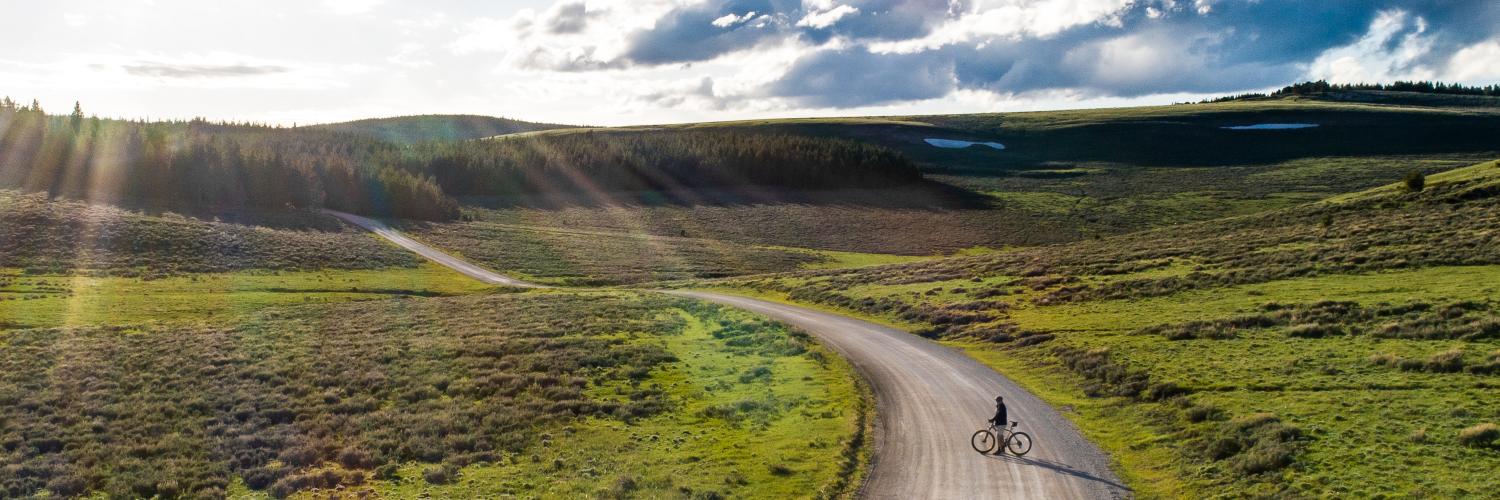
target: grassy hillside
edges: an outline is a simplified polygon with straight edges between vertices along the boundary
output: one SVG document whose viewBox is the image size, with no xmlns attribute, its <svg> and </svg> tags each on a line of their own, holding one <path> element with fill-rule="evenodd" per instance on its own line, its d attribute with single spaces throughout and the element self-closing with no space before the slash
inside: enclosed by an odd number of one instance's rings
<svg viewBox="0 0 1500 500">
<path fill-rule="evenodd" d="M 849 492 L 866 460 L 867 407 L 847 365 L 803 335 L 735 311 L 664 296 L 630 293 L 507 292 L 415 258 L 332 218 L 301 211 L 244 211 L 192 217 L 49 199 L 43 194 L 0 193 L 0 387 L 0 497 L 63 496 L 253 498 L 342 493 L 389 496 L 479 496 L 500 492 L 520 496 L 792 496 L 812 492 L 833 497 Z M 805 252 L 763 250 L 796 263 L 827 260 Z"/>
<path fill-rule="evenodd" d="M 733 203 L 701 202 L 713 195 L 685 196 L 666 194 L 673 203 L 641 203 L 641 196 L 601 195 L 579 201 L 531 206 L 489 206 L 499 211 L 480 216 L 544 227 L 559 220 L 571 227 L 610 229 L 622 223 L 652 235 L 720 237 L 736 242 L 913 255 L 949 253 L 969 248 L 1046 244 L 1285 208 L 1330 196 L 1386 184 L 1413 170 L 1430 174 L 1493 158 L 1500 149 L 1486 132 L 1500 127 L 1500 108 L 1460 108 L 1344 102 L 1293 97 L 1236 102 L 1111 109 L 912 117 L 762 120 L 606 129 L 569 129 L 530 133 L 524 137 L 565 137 L 620 134 L 767 133 L 850 139 L 889 147 L 916 161 L 928 180 L 957 189 L 949 197 L 893 193 L 862 197 L 911 201 L 905 206 L 823 198 L 824 202 L 745 197 Z M 1001 142 L 1006 150 L 977 146 L 961 149 L 936 148 L 924 141 L 928 138 Z M 1285 130 L 1228 130 L 1220 127 L 1265 123 L 1314 123 L 1318 128 Z M 842 228 L 871 227 L 856 234 Z"/>
<path fill-rule="evenodd" d="M 155 276 L 195 272 L 219 272 L 250 269 L 273 270 L 362 269 L 417 266 L 418 259 L 325 215 L 306 212 L 254 211 L 221 215 L 238 223 L 202 219 L 167 213 L 151 213 L 65 200 L 50 200 L 44 195 L 0 190 L 0 263 L 0 268 L 21 268 L 30 273 L 59 273 Z"/>
<path fill-rule="evenodd" d="M 965 349 L 1055 403 L 1074 408 L 1074 420 L 1115 455 L 1142 494 L 1182 496 L 1473 496 L 1500 487 L 1491 471 L 1500 465 L 1500 442 L 1483 430 L 1500 419 L 1500 401 L 1493 397 L 1500 372 L 1500 287 L 1500 162 L 1487 162 L 1428 177 L 1421 192 L 1394 185 L 1291 208 L 1072 244 L 858 270 L 812 272 L 710 283 L 777 298 L 844 310 L 912 328 Z"/>
<path fill-rule="evenodd" d="M 717 241 L 716 246 L 774 246 L 850 252 L 921 256 L 950 253 L 973 247 L 1052 243 L 1077 239 L 1081 235 L 1072 226 L 1048 225 L 1054 219 L 1041 214 L 955 200 L 918 188 L 895 188 L 814 192 L 778 191 L 763 197 L 738 198 L 734 201 L 687 203 L 666 203 L 627 199 L 566 204 L 496 206 L 492 208 L 469 207 L 466 211 L 478 222 L 534 227 L 547 229 L 596 231 L 665 238 L 686 238 Z M 464 230 L 461 226 L 440 224 L 431 226 Z M 701 191 L 682 195 L 704 197 Z"/>
<path fill-rule="evenodd" d="M 207 322 L 199 312 L 99 316 L 87 321 L 0 327 L 0 422 L 0 494 L 9 497 L 94 494 L 124 497 L 279 496 L 334 488 L 401 496 L 489 493 L 559 496 L 626 494 L 782 495 L 815 491 L 838 494 L 860 462 L 864 414 L 847 367 L 800 335 L 734 311 L 656 295 L 533 293 L 383 300 L 230 311 Z M 136 290 L 148 296 L 165 288 L 142 282 Z M 154 303 L 204 299 L 162 294 Z M 49 285 L 32 282 L 38 294 Z"/>
<path fill-rule="evenodd" d="M 1500 108 L 1477 106 L 1468 108 L 1333 101 L 1296 97 L 1145 107 L 975 114 L 887 117 L 761 120 L 603 129 L 573 129 L 542 132 L 527 135 L 564 135 L 588 132 L 754 131 L 853 138 L 892 147 L 941 172 L 991 174 L 1017 170 L 1057 168 L 1057 163 L 1104 162 L 1140 166 L 1200 166 L 1265 164 L 1312 157 L 1490 152 L 1497 149 L 1487 132 L 1500 124 Z M 928 138 L 999 142 L 1007 147 L 998 151 L 983 146 L 960 149 L 938 148 L 924 142 Z M 1293 130 L 1231 130 L 1222 128 L 1266 123 L 1307 123 L 1319 127 Z"/>
<path fill-rule="evenodd" d="M 528 122 L 504 118 L 474 115 L 420 115 L 396 117 L 367 119 L 328 124 L 313 125 L 307 128 L 340 132 L 372 137 L 380 140 L 405 144 L 439 141 L 459 141 L 526 132 L 569 127 L 563 125 Z"/>
</svg>

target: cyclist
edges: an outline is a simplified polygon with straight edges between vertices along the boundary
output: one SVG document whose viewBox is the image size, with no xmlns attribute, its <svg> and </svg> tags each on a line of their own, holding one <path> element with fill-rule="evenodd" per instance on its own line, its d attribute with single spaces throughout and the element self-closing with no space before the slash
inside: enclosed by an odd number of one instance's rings
<svg viewBox="0 0 1500 500">
<path fill-rule="evenodd" d="M 1003 401 L 1002 395 L 995 398 L 996 408 L 996 414 L 988 421 L 995 427 L 1001 431 L 995 436 L 1003 440 L 1003 430 L 1006 429 L 1008 421 L 1007 409 Z M 996 447 L 994 454 L 999 455 L 1004 454 L 1006 446 L 1003 441 Z"/>
</svg>

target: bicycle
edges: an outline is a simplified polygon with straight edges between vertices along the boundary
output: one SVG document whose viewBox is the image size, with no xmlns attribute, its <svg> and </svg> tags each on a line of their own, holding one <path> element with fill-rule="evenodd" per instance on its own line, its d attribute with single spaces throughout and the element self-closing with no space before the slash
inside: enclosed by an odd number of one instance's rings
<svg viewBox="0 0 1500 500">
<path fill-rule="evenodd" d="M 971 438 L 971 444 L 976 451 L 982 454 L 989 453 L 1002 443 L 1016 456 L 1023 456 L 1031 450 L 1032 442 L 1031 438 L 1028 434 L 1013 430 L 1018 426 L 1018 422 L 1012 421 L 1010 427 L 1006 428 L 992 424 L 987 428 L 983 428 L 975 432 Z"/>
</svg>

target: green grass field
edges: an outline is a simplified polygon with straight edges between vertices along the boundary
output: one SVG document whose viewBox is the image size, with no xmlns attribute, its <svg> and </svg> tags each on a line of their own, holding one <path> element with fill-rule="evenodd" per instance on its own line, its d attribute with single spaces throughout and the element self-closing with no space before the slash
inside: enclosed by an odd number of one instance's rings
<svg viewBox="0 0 1500 500">
<path fill-rule="evenodd" d="M 500 271 L 549 284 L 716 287 L 880 321 L 961 348 L 1057 406 L 1115 458 L 1120 473 L 1140 497 L 1478 497 L 1500 490 L 1500 444 L 1484 425 L 1500 423 L 1500 231 L 1500 170 L 1491 133 L 1500 119 L 1495 110 L 1271 99 L 1187 106 L 929 117 L 767 120 L 621 129 L 528 132 L 554 134 L 695 130 L 775 132 L 856 139 L 892 147 L 921 162 L 929 182 L 915 188 L 611 193 L 603 199 L 469 200 L 462 222 L 395 222 L 414 237 Z M 868 463 L 871 409 L 847 364 L 800 333 L 734 310 L 639 291 L 515 290 L 485 286 L 312 211 L 182 215 L 0 192 L 0 496 L 207 497 L 374 495 L 389 497 L 702 498 L 849 496 Z M 410 119 L 420 137 L 465 135 L 517 123 Z M 921 141 L 928 137 L 1003 141 L 1006 151 L 937 149 Z M 1228 131 L 1222 125 L 1306 121 L 1322 127 L 1289 132 Z M 1420 193 L 1396 182 L 1410 171 L 1428 174 Z M 370 133 L 404 135 L 377 122 Z"/>
<path fill-rule="evenodd" d="M 866 404 L 847 365 L 800 334 L 736 311 L 660 295 L 619 292 L 484 293 L 443 270 L 423 268 L 403 277 L 352 272 L 280 276 L 198 276 L 144 282 L 122 277 L 70 284 L 66 295 L 84 302 L 139 295 L 123 302 L 50 313 L 18 312 L 33 328 L 6 325 L 0 332 L 0 401 L 4 401 L 0 485 L 6 496 L 101 494 L 112 496 L 282 496 L 332 490 L 377 492 L 387 496 L 485 497 L 497 493 L 545 497 L 624 494 L 700 497 L 729 496 L 846 495 L 865 462 Z M 7 284 L 36 295 L 62 288 L 53 277 Z M 407 286 L 435 293 L 471 293 L 454 297 L 425 297 L 373 286 Z M 39 310 L 59 308 L 42 297 L 28 300 Z M 308 298 L 310 305 L 281 305 L 294 298 Z"/>
<path fill-rule="evenodd" d="M 1500 465 L 1500 442 L 1462 437 L 1500 419 L 1500 401 L 1493 397 L 1500 371 L 1500 255 L 1494 254 L 1500 162 L 1485 162 L 1428 177 L 1424 192 L 1388 187 L 1289 208 L 1093 241 L 907 264 L 701 282 L 787 301 L 808 303 L 890 323 L 958 346 L 1057 405 L 1113 455 L 1131 486 L 1145 497 L 1258 496 L 1482 496 L 1500 486 L 1491 471 Z"/>
<path fill-rule="evenodd" d="M 377 486 L 379 494 L 401 497 L 430 496 L 476 498 L 502 494 L 574 499 L 581 496 L 681 497 L 770 497 L 841 496 L 854 486 L 869 450 L 853 440 L 870 419 L 848 367 L 832 353 L 813 346 L 811 355 L 790 356 L 765 349 L 731 347 L 718 337 L 722 328 L 706 320 L 748 320 L 750 315 L 708 306 L 677 311 L 687 323 L 681 334 L 665 337 L 664 347 L 679 360 L 636 383 L 662 387 L 678 405 L 670 413 L 626 423 L 604 419 L 588 419 L 548 431 L 551 437 L 529 455 L 464 469 L 460 482 L 436 487 L 419 479 L 421 465 L 402 468 L 404 479 Z M 600 399 L 619 398 L 620 387 L 605 386 L 591 390 Z M 773 335 L 780 334 L 772 325 L 759 324 Z"/>
</svg>

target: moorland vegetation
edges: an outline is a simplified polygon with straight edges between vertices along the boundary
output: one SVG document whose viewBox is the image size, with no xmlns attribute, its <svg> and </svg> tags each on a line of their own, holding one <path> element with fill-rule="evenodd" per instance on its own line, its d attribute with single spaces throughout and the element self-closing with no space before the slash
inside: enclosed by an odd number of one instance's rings
<svg viewBox="0 0 1500 500">
<path fill-rule="evenodd" d="M 254 269 L 269 270 L 372 269 L 392 267 L 415 267 L 419 259 L 327 217 L 303 212 L 261 211 L 242 213 L 237 220 L 206 220 L 167 212 L 161 213 L 67 200 L 49 199 L 45 194 L 0 190 L 0 263 L 0 268 L 16 268 L 30 274 L 100 274 L 134 276 L 157 276 L 186 273 L 225 272 Z"/>
<path fill-rule="evenodd" d="M 0 492 L 3 496 L 222 497 L 261 492 L 280 497 L 314 489 L 369 493 L 452 487 L 513 494 L 606 495 L 614 488 L 645 495 L 718 496 L 768 491 L 840 493 L 850 472 L 840 463 L 859 459 L 863 417 L 848 369 L 802 335 L 734 311 L 665 296 L 622 293 L 501 293 L 449 298 L 415 298 L 264 309 L 211 324 L 181 323 L 4 329 L 0 364 Z M 721 459 L 686 476 L 676 469 L 693 465 L 693 454 L 718 453 L 752 439 L 762 460 Z M 606 460 L 561 454 L 608 449 Z M 526 474 L 546 476 L 546 481 L 515 482 Z"/>
<path fill-rule="evenodd" d="M 1125 462 L 1147 492 L 1190 496 L 1210 491 L 1289 496 L 1317 494 L 1466 496 L 1497 487 L 1491 470 L 1500 457 L 1473 429 L 1500 419 L 1493 394 L 1500 334 L 1500 308 L 1493 302 L 1500 261 L 1500 162 L 1488 162 L 1425 177 L 1424 190 L 1410 189 L 1404 182 L 1292 208 L 1095 240 L 976 256 L 851 270 L 818 271 L 700 283 L 843 310 L 898 324 L 964 348 L 1059 404 L 1079 404 L 1081 424 Z M 1397 466 L 1412 473 L 1392 482 L 1380 471 Z M 1120 430 L 1119 421 L 1145 422 L 1141 429 Z"/>
</svg>

